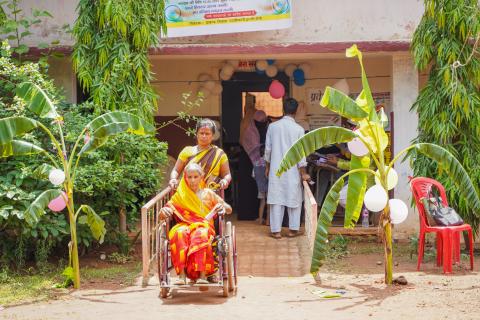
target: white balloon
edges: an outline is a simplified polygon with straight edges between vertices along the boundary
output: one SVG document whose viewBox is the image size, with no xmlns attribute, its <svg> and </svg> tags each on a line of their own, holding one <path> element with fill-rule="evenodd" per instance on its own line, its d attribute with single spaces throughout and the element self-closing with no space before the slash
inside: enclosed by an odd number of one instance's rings
<svg viewBox="0 0 480 320">
<path fill-rule="evenodd" d="M 293 73 L 297 68 L 298 67 L 294 64 L 289 64 L 285 66 L 284 71 L 287 76 L 292 77 L 293 77 Z"/>
<path fill-rule="evenodd" d="M 211 75 L 204 73 L 203 73 L 198 76 L 198 81 L 200 81 L 204 82 L 210 80 L 212 80 L 213 79 Z"/>
<path fill-rule="evenodd" d="M 390 168 L 390 170 L 388 170 L 387 180 L 387 184 L 388 190 L 392 190 L 397 185 L 398 181 L 398 174 L 394 168 Z M 381 185 L 381 181 L 379 180 L 377 176 L 375 176 L 375 183 L 379 185 Z M 379 169 L 375 172 L 378 174 L 379 173 Z M 387 171 L 388 167 L 385 167 L 385 171 Z"/>
<path fill-rule="evenodd" d="M 272 78 L 276 76 L 278 72 L 278 70 L 276 66 L 274 65 L 270 65 L 266 68 L 265 72 L 267 76 Z"/>
<path fill-rule="evenodd" d="M 207 81 L 204 84 L 204 86 L 207 90 L 212 91 L 215 86 L 215 82 L 211 80 Z"/>
<path fill-rule="evenodd" d="M 332 86 L 334 88 L 348 95 L 350 94 L 350 89 L 347 81 L 345 80 L 347 79 L 341 79 Z"/>
<path fill-rule="evenodd" d="M 206 88 L 202 86 L 203 87 L 200 87 L 198 91 L 203 93 L 203 97 L 206 98 L 207 98 L 211 95 L 211 91 Z"/>
<path fill-rule="evenodd" d="M 300 64 L 298 68 L 302 69 L 304 72 L 305 77 L 307 77 L 311 75 L 311 66 L 307 63 L 304 63 Z"/>
<path fill-rule="evenodd" d="M 265 71 L 266 70 L 268 66 L 268 62 L 265 60 L 258 60 L 256 63 L 256 68 L 261 71 Z"/>
<path fill-rule="evenodd" d="M 354 138 L 354 139 L 347 143 L 348 148 L 349 150 L 353 155 L 361 157 L 367 155 L 369 152 L 368 148 L 365 145 L 359 138 Z"/>
<path fill-rule="evenodd" d="M 232 76 L 231 74 L 227 74 L 223 72 L 223 69 L 222 69 L 219 75 L 220 79 L 226 81 L 230 80 L 231 76 Z"/>
<path fill-rule="evenodd" d="M 220 83 L 216 83 L 213 89 L 212 88 L 212 93 L 215 95 L 220 95 L 222 93 L 223 89 L 222 85 Z"/>
<path fill-rule="evenodd" d="M 57 169 L 53 169 L 49 174 L 49 178 L 50 182 L 54 185 L 58 185 L 62 184 L 65 180 L 65 172 L 64 174 L 63 170 Z"/>
<path fill-rule="evenodd" d="M 235 71 L 235 69 L 232 65 L 228 64 L 225 64 L 222 69 L 221 72 L 222 72 L 226 75 L 230 76 L 231 77 Z"/>
<path fill-rule="evenodd" d="M 408 215 L 408 208 L 407 206 L 402 200 L 398 199 L 390 199 L 389 201 L 390 215 L 391 222 L 394 224 L 399 224 L 405 221 Z"/>
<path fill-rule="evenodd" d="M 366 207 L 369 211 L 376 212 L 382 211 L 386 206 L 387 205 L 388 197 L 387 193 L 384 189 L 384 188 L 378 185 L 375 185 L 371 187 L 366 191 L 364 199 L 364 203 Z"/>
</svg>

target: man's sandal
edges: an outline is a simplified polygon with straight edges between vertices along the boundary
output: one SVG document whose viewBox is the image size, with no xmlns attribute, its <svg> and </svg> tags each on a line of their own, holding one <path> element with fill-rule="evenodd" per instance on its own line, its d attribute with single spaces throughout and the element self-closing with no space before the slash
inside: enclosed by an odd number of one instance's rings
<svg viewBox="0 0 480 320">
<path fill-rule="evenodd" d="M 280 232 L 274 232 L 276 233 L 271 233 L 271 237 L 273 237 L 275 239 L 281 239 L 282 237 Z"/>
</svg>

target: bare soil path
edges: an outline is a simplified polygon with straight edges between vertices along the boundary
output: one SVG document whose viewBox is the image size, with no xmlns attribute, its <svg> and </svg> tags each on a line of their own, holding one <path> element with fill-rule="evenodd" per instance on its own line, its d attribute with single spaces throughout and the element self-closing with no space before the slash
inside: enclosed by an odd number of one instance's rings
<svg viewBox="0 0 480 320">
<path fill-rule="evenodd" d="M 267 237 L 267 228 L 240 222 L 239 235 L 240 273 L 238 294 L 226 299 L 213 290 L 206 292 L 180 292 L 165 300 L 158 298 L 158 283 L 153 276 L 148 287 L 135 286 L 116 290 L 101 288 L 76 291 L 52 301 L 6 308 L 0 311 L 0 319 L 36 320 L 75 319 L 150 319 L 257 319 L 266 317 L 270 319 L 401 319 L 480 319 L 480 276 L 476 272 L 465 271 L 466 262 L 454 268 L 454 275 L 446 276 L 430 260 L 424 264 L 420 273 L 415 271 L 416 258 L 410 260 L 407 243 L 397 248 L 395 274 L 403 274 L 410 283 L 406 286 L 394 286 L 388 287 L 383 284 L 383 265 L 376 263 L 382 260 L 381 246 L 375 242 L 365 243 L 351 242 L 348 247 L 349 254 L 346 258 L 330 260 L 322 270 L 320 285 L 308 274 L 309 252 L 304 245 L 306 239 L 302 237 L 277 240 Z M 336 298 L 327 298 L 333 293 L 341 296 Z"/>
</svg>

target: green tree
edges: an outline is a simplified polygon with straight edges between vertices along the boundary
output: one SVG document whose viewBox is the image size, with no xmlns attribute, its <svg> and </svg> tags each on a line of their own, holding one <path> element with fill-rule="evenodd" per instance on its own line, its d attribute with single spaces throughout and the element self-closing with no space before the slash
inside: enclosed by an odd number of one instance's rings
<svg viewBox="0 0 480 320">
<path fill-rule="evenodd" d="M 479 49 L 480 31 L 480 10 L 477 0 L 456 1 L 452 0 L 426 0 L 424 14 L 414 34 L 411 48 L 417 68 L 422 71 L 426 69 L 429 73 L 428 80 L 412 108 L 419 116 L 419 134 L 415 142 L 429 142 L 441 145 L 454 154 L 471 176 L 477 187 L 480 180 L 480 53 Z M 472 204 L 460 196 L 461 190 L 445 173 L 442 167 L 420 154 L 415 156 L 413 164 L 415 176 L 433 176 L 446 187 L 448 198 L 452 207 L 456 208 L 465 221 L 472 225 L 475 235 L 478 230 L 480 222 L 479 211 L 475 212 Z"/>
<path fill-rule="evenodd" d="M 57 134 L 39 121 L 28 117 L 16 116 L 0 119 L 0 157 L 35 155 L 41 154 L 47 157 L 50 163 L 43 166 L 43 173 L 47 174 L 56 168 L 60 168 L 65 179 L 60 182 L 62 189 L 50 189 L 43 192 L 31 203 L 24 213 L 25 221 L 31 225 L 38 223 L 40 217 L 44 215 L 46 206 L 55 198 L 62 197 L 66 204 L 70 229 L 71 241 L 69 245 L 70 264 L 63 274 L 72 279 L 75 288 L 80 288 L 80 273 L 78 252 L 77 223 L 88 224 L 93 236 L 102 243 L 106 231 L 103 220 L 89 205 L 81 205 L 76 211 L 74 201 L 74 184 L 76 172 L 82 155 L 97 149 L 107 142 L 108 138 L 126 132 L 139 135 L 152 134 L 155 128 L 138 117 L 128 113 L 117 111 L 104 114 L 95 118 L 86 125 L 78 137 L 72 149 L 67 151 L 63 129 L 63 119 L 54 103 L 41 87 L 31 82 L 26 82 L 19 85 L 16 90 L 16 94 L 26 105 L 29 110 L 42 118 L 51 120 Z M 43 131 L 50 139 L 51 146 L 43 147 L 25 140 L 17 140 L 35 129 Z"/>
<path fill-rule="evenodd" d="M 150 83 L 152 76 L 148 54 L 148 50 L 159 43 L 158 36 L 166 30 L 164 15 L 164 0 L 147 0 L 143 1 L 131 0 L 120 1 L 112 0 L 80 0 L 78 7 L 79 16 L 73 28 L 73 34 L 76 40 L 73 53 L 73 65 L 84 91 L 88 91 L 97 107 L 97 113 L 114 110 L 121 110 L 134 113 L 153 124 L 153 114 L 157 106 L 157 97 Z"/>
<path fill-rule="evenodd" d="M 359 157 L 352 155 L 350 170 L 336 181 L 329 191 L 322 206 L 318 221 L 311 267 L 311 273 L 317 273 L 326 256 L 328 231 L 337 208 L 340 196 L 340 192 L 345 182 L 345 178 L 349 176 L 347 195 L 347 201 L 344 226 L 348 228 L 353 228 L 358 220 L 365 194 L 367 182 L 367 175 L 374 175 L 380 188 L 380 192 L 384 193 L 384 198 L 388 201 L 388 176 L 395 162 L 412 151 L 419 153 L 438 163 L 459 188 L 461 194 L 474 208 L 480 212 L 480 201 L 479 194 L 465 170 L 456 158 L 447 150 L 437 145 L 429 143 L 418 143 L 410 146 L 398 153 L 390 163 L 385 163 L 384 151 L 388 143 L 388 138 L 384 130 L 385 122 L 383 115 L 375 113 L 375 105 L 363 65 L 361 53 L 355 45 L 346 50 L 347 57 L 357 57 L 360 64 L 363 89 L 355 101 L 343 93 L 330 87 L 326 88 L 320 104 L 343 117 L 358 122 L 358 131 L 353 131 L 339 127 L 325 127 L 310 132 L 297 141 L 286 153 L 280 165 L 277 176 L 291 168 L 303 158 L 322 147 L 331 144 L 348 142 L 358 138 L 369 151 L 365 156 Z M 380 215 L 380 226 L 382 227 L 385 256 L 385 283 L 392 284 L 393 263 L 392 232 L 389 201 Z M 372 159 L 378 169 L 377 173 L 372 171 L 369 166 Z"/>
</svg>

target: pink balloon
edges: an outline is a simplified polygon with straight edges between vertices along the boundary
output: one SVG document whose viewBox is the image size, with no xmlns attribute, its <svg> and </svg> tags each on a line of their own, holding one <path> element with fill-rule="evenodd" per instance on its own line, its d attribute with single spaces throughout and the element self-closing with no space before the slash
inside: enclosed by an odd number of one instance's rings
<svg viewBox="0 0 480 320">
<path fill-rule="evenodd" d="M 269 88 L 269 92 L 272 98 L 277 99 L 278 99 L 282 98 L 285 94 L 285 88 L 282 83 L 281 84 L 278 80 L 274 80 L 271 84 Z"/>
<path fill-rule="evenodd" d="M 66 200 L 66 193 L 64 192 L 61 193 L 63 194 L 54 199 L 48 204 L 48 208 L 53 211 L 56 212 L 63 211 L 61 210 L 65 209 L 66 205 L 65 198 Z"/>
</svg>

